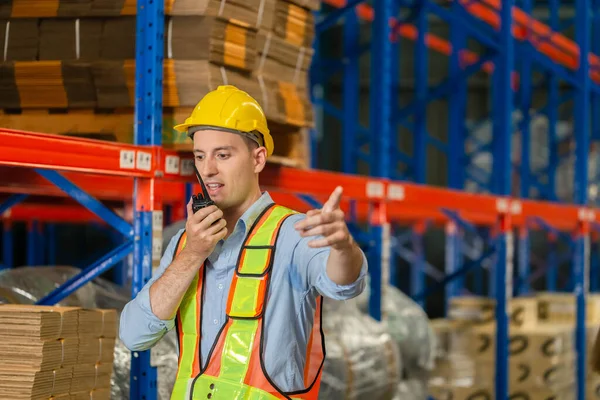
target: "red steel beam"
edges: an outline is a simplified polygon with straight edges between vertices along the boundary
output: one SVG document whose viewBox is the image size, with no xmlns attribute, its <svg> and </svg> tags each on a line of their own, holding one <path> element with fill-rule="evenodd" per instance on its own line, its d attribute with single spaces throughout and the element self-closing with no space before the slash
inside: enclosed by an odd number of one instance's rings
<svg viewBox="0 0 600 400">
<path fill-rule="evenodd" d="M 457 212 L 464 218 L 476 224 L 485 225 L 495 225 L 502 204 L 510 201 L 489 195 L 477 194 L 409 183 L 391 182 L 369 177 L 314 170 L 302 170 L 269 164 L 261 175 L 260 182 L 263 189 L 270 191 L 276 200 L 300 211 L 306 211 L 312 207 L 297 198 L 296 194 L 309 194 L 323 203 L 338 184 L 344 187 L 343 209 L 349 213 L 349 200 L 353 199 L 357 203 L 356 210 L 358 218 L 363 221 L 368 220 L 370 210 L 375 203 L 384 203 L 388 220 L 408 223 L 429 220 L 435 223 L 443 223 L 449 219 L 441 212 L 444 208 Z M 132 202 L 134 172 L 125 173 L 110 166 L 114 159 L 115 149 L 132 149 L 137 152 L 138 147 L 83 139 L 68 138 L 64 141 L 59 140 L 62 136 L 0 130 L 0 192 L 64 197 L 68 195 L 27 167 L 63 167 L 68 170 L 62 173 L 69 180 L 99 200 Z M 199 188 L 189 163 L 193 161 L 190 154 L 167 151 L 158 148 L 153 150 L 155 155 L 148 176 L 158 176 L 162 200 L 166 204 L 181 204 L 184 199 L 184 182 L 195 182 L 195 191 Z M 560 230 L 571 230 L 576 227 L 583 209 L 577 206 L 527 200 L 519 201 L 510 200 L 517 207 L 512 219 L 515 226 L 521 226 L 528 222 L 528 217 L 538 217 Z M 63 160 L 70 157 L 68 152 L 80 150 L 75 159 L 83 162 L 83 166 L 76 164 L 74 160 L 63 161 L 56 158 L 62 143 Z M 42 155 L 46 144 L 54 150 L 47 149 L 53 158 L 35 162 L 27 157 Z M 25 143 L 38 151 L 15 156 L 19 152 L 26 150 Z M 102 157 L 113 158 L 103 165 L 98 159 Z M 81 160 L 81 153 L 89 155 L 90 159 Z M 600 212 L 595 219 L 600 223 Z M 20 158 L 24 165 L 15 160 Z"/>
<path fill-rule="evenodd" d="M 92 222 L 103 223 L 103 220 L 85 208 L 79 205 L 73 205 L 37 204 L 24 203 L 14 206 L 3 214 L 0 218 L 4 218 L 16 221 L 30 221 L 35 220 L 43 222 L 68 223 L 85 223 Z M 113 210 L 120 214 L 119 210 Z"/>
<path fill-rule="evenodd" d="M 550 27 L 536 20 L 521 9 L 513 5 L 513 18 L 514 22 L 512 31 L 515 38 L 522 41 L 528 40 L 540 53 L 544 54 L 556 62 L 573 70 L 579 69 L 579 56 L 580 50 L 577 44 L 558 32 L 554 32 Z M 481 0 L 474 2 L 470 0 L 458 0 L 465 8 L 468 12 L 497 29 L 500 27 L 500 17 L 498 13 L 501 8 L 501 0 Z M 595 82 L 600 83 L 600 73 L 597 69 L 600 67 L 600 57 L 590 52 L 588 58 L 590 62 L 590 76 Z"/>
<path fill-rule="evenodd" d="M 533 18 L 518 7 L 513 6 L 513 16 L 515 24 L 512 31 L 515 38 L 522 41 L 529 40 L 535 48 L 555 61 L 573 70 L 577 70 L 579 63 L 579 48 L 577 44 L 558 32 L 553 32 L 551 28 Z M 501 0 L 479 0 L 480 3 L 469 0 L 454 0 L 460 2 L 468 12 L 495 28 L 500 28 L 500 17 L 497 13 L 500 9 Z M 393 41 L 396 35 L 415 41 L 418 36 L 418 30 L 414 25 L 400 22 L 396 18 L 392 18 L 389 23 L 393 30 Z M 431 33 L 425 33 L 425 41 L 426 47 L 448 56 L 452 55 L 453 49 L 451 43 Z M 590 53 L 589 57 L 590 63 L 590 76 L 595 82 L 600 83 L 600 56 Z M 374 21 L 374 11 L 371 6 L 363 3 L 356 6 L 355 10 L 359 18 L 370 22 Z M 477 62 L 480 58 L 477 54 L 469 50 L 461 50 L 460 58 L 463 66 L 471 65 Z M 323 0 L 326 4 L 339 8 L 346 7 L 347 0 Z M 486 62 L 481 69 L 490 74 L 494 72 L 494 63 Z M 513 71 L 512 75 L 513 91 L 518 87 L 519 77 L 518 73 Z"/>
<path fill-rule="evenodd" d="M 156 162 L 155 149 L 119 143 L 49 134 L 13 130 L 0 127 L 0 165 L 54 169 L 65 171 L 72 171 L 133 177 L 152 177 Z"/>
</svg>

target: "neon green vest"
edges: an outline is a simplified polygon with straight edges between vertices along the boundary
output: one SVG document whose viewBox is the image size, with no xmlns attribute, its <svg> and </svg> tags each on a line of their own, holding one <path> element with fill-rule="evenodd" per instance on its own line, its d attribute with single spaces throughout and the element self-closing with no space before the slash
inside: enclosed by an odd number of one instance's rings
<svg viewBox="0 0 600 400">
<path fill-rule="evenodd" d="M 239 255 L 237 267 L 231 283 L 226 312 L 227 317 L 210 352 L 206 366 L 202 369 L 200 352 L 203 288 L 206 269 L 202 266 L 183 297 L 176 319 L 176 326 L 179 342 L 179 360 L 176 381 L 170 400 L 221 399 L 226 400 L 317 399 L 325 353 L 323 334 L 321 329 L 322 299 L 318 297 L 313 329 L 308 346 L 305 373 L 306 391 L 284 394 L 265 373 L 262 358 L 262 344 L 265 308 L 275 253 L 275 247 L 280 227 L 284 220 L 296 212 L 282 206 L 271 204 L 263 211 L 249 231 Z M 185 232 L 179 240 L 176 256 L 184 248 L 186 241 Z"/>
</svg>

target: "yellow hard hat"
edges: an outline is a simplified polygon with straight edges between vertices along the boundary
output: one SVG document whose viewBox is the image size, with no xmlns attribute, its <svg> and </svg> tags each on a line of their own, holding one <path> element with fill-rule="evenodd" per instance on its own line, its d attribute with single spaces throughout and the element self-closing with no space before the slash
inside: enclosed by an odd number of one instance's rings
<svg viewBox="0 0 600 400">
<path fill-rule="evenodd" d="M 209 129 L 218 129 L 255 136 L 265 146 L 269 157 L 273 152 L 274 146 L 273 139 L 268 128 L 265 114 L 258 102 L 246 92 L 231 85 L 223 85 L 205 95 L 196 106 L 183 124 L 176 125 L 174 129 L 180 132 L 187 132 L 191 138 L 196 130 Z"/>
</svg>

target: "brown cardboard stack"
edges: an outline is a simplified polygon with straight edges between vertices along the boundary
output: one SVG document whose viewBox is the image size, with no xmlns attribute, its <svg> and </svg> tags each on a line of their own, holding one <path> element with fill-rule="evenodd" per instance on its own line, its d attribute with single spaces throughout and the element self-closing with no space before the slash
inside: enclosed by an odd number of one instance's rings
<svg viewBox="0 0 600 400">
<path fill-rule="evenodd" d="M 83 136 L 102 139 L 109 138 L 131 142 L 133 138 L 133 108 L 135 104 L 136 0 L 13 0 L 10 7 L 0 7 L 0 43 L 4 43 L 4 51 L 0 61 L 0 121 L 4 127 L 19 129 L 26 124 L 28 130 Z M 307 88 L 308 68 L 312 58 L 311 44 L 315 34 L 313 11 L 321 4 L 314 0 L 165 0 L 165 13 L 163 81 L 163 142 L 165 146 L 188 151 L 193 146 L 188 138 L 172 129 L 173 125 L 183 122 L 203 95 L 220 85 L 232 84 L 248 92 L 260 102 L 267 116 L 276 144 L 274 158 L 289 165 L 304 167 L 309 166 L 306 128 L 313 126 L 313 115 Z M 49 110 L 47 117 L 28 119 L 29 110 Z M 91 110 L 93 123 L 84 122 L 84 110 Z M 116 119 L 119 132 L 113 131 Z"/>
<path fill-rule="evenodd" d="M 79 348 L 77 362 L 73 369 L 73 383 L 70 392 L 83 398 L 85 394 L 94 393 L 93 398 L 102 397 L 102 393 L 109 393 L 114 359 L 114 350 L 117 328 L 117 318 L 115 310 L 98 310 L 80 309 L 79 314 Z"/>
<path fill-rule="evenodd" d="M 61 307 L 18 305 L 0 305 L 0 359 L 4 362 L 0 363 L 0 399 L 62 399 L 83 398 L 88 399 L 110 398 L 110 382 L 113 366 L 113 357 L 116 332 L 116 310 L 87 310 L 75 307 Z"/>
<path fill-rule="evenodd" d="M 78 343 L 77 333 L 78 319 L 78 308 L 28 306 L 24 305 L 0 305 L 0 369 L 0 399 L 47 399 L 53 395 L 69 395 L 72 378 L 72 368 L 77 363 Z"/>
<path fill-rule="evenodd" d="M 576 357 L 574 335 L 574 325 L 569 323 L 549 323 L 539 316 L 539 299 L 536 297 L 512 298 L 509 303 L 509 393 L 514 396 L 518 393 L 530 399 L 572 399 L 575 392 L 575 367 Z M 485 398 L 493 398 L 495 379 L 495 341 L 496 337 L 495 316 L 495 300 L 486 298 L 472 297 L 458 297 L 451 300 L 448 319 L 442 320 L 433 325 L 445 346 L 439 358 L 436 369 L 430 382 L 430 394 L 435 398 L 446 398 L 451 395 L 454 400 L 465 399 L 478 394 Z M 591 327 L 594 321 L 588 321 Z"/>
<path fill-rule="evenodd" d="M 314 123 L 308 88 L 308 71 L 313 55 L 312 44 L 315 34 L 315 24 L 312 10 L 317 9 L 320 3 L 299 1 L 271 0 L 274 5 L 274 16 L 272 25 L 263 24 L 257 35 L 258 55 L 253 75 L 258 80 L 262 94 L 264 107 L 270 119 L 280 124 L 301 127 L 311 127 Z"/>
</svg>

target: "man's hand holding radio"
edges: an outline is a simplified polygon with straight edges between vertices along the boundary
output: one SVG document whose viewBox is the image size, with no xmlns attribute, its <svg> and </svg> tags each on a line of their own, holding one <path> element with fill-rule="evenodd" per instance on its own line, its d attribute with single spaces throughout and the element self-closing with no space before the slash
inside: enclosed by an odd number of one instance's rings
<svg viewBox="0 0 600 400">
<path fill-rule="evenodd" d="M 164 320 L 174 318 L 182 298 L 190 284 L 207 258 L 213 251 L 219 241 L 227 236 L 226 220 L 222 218 L 224 213 L 214 205 L 203 208 L 194 213 L 192 209 L 192 199 L 187 204 L 188 216 L 185 229 L 187 234 L 185 247 L 163 274 L 150 288 L 149 293 L 152 310 L 157 317 Z"/>
<path fill-rule="evenodd" d="M 185 229 L 187 233 L 187 241 L 184 250 L 191 254 L 193 254 L 205 259 L 211 254 L 218 242 L 226 237 L 228 231 L 226 227 L 226 222 L 223 218 L 223 213 L 217 206 L 213 205 L 203 208 L 194 213 L 192 209 L 192 200 L 190 200 L 187 205 L 188 216 Z"/>
</svg>

